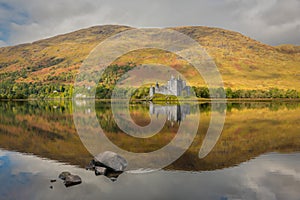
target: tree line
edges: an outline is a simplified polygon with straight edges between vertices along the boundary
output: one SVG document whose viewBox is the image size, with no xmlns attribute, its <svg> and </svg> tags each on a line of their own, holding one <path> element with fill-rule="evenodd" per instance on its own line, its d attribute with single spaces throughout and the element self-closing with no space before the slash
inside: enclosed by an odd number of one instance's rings
<svg viewBox="0 0 300 200">
<path fill-rule="evenodd" d="M 291 99 L 300 98 L 300 94 L 297 90 L 291 89 L 283 90 L 285 89 L 271 88 L 266 90 L 244 89 L 237 89 L 235 90 L 231 88 L 213 88 L 209 90 L 209 88 L 207 87 L 196 87 L 192 86 L 193 90 L 194 91 L 196 96 L 200 98 L 225 98 L 225 97 L 230 99 L 239 98 L 287 98 Z M 215 96 L 211 96 L 212 93 Z"/>
<path fill-rule="evenodd" d="M 48 98 L 72 98 L 73 92 L 73 86 L 55 83 L 53 84 L 45 84 L 39 82 L 35 83 L 18 83 L 10 84 L 0 83 L 0 99 L 24 99 L 41 98 L 39 99 Z M 235 90 L 230 88 L 214 88 L 210 90 L 206 87 L 197 87 L 193 86 L 192 88 L 196 97 L 201 98 L 222 98 L 235 99 L 239 98 L 244 99 L 250 98 L 257 99 L 261 99 L 280 98 L 295 99 L 300 98 L 300 94 L 297 90 L 289 89 L 285 90 L 276 88 L 271 88 L 267 90 L 251 90 L 239 89 Z M 125 95 L 130 93 L 132 99 L 147 99 L 149 96 L 149 87 L 141 87 L 139 88 L 118 88 L 117 93 Z M 115 89 L 113 85 L 99 84 L 96 88 L 95 97 L 99 99 L 110 99 L 112 95 L 113 90 Z"/>
<path fill-rule="evenodd" d="M 18 82 L 16 78 L 22 75 L 27 76 L 26 71 L 22 70 L 20 72 L 4 73 L 0 74 L 1 81 L 0 84 L 0 99 L 9 99 L 46 98 L 72 98 L 73 94 L 73 88 L 72 84 L 67 84 L 60 80 L 55 80 L 56 77 L 48 78 L 45 83 L 41 82 Z M 227 98 L 231 99 L 238 98 L 286 98 L 293 99 L 300 98 L 300 93 L 293 89 L 289 89 L 285 90 L 276 88 L 272 88 L 264 90 L 244 89 L 233 89 L 229 87 L 225 88 L 217 88 L 199 87 L 193 86 L 192 90 L 197 98 Z M 106 68 L 103 74 L 99 79 L 99 83 L 95 89 L 95 97 L 101 99 L 110 99 L 112 95 L 113 90 L 118 90 L 117 93 L 125 95 L 130 93 L 132 99 L 145 99 L 149 98 L 149 86 L 143 86 L 139 88 L 115 88 L 116 83 L 124 77 L 123 75 L 135 67 L 135 63 L 128 63 L 122 66 L 116 65 L 112 65 Z M 65 73 L 61 75 L 64 80 L 75 79 L 70 73 Z M 84 81 L 92 77 L 82 77 Z M 53 78 L 55 82 L 51 82 Z"/>
</svg>

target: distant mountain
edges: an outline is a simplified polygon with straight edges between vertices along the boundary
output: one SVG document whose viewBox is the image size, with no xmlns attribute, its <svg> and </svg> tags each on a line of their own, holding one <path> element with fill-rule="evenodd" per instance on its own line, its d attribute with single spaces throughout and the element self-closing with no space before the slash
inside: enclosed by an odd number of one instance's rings
<svg viewBox="0 0 300 200">
<path fill-rule="evenodd" d="M 296 89 L 300 88 L 300 47 L 291 45 L 271 46 L 261 43 L 239 33 L 218 28 L 214 28 L 199 26 L 191 27 L 180 27 L 170 28 L 187 35 L 199 42 L 213 59 L 218 67 L 224 81 L 225 87 L 230 87 L 234 89 L 268 89 L 274 87 L 282 89 Z M 0 72 L 1 84 L 26 83 L 57 84 L 72 84 L 78 69 L 83 61 L 94 47 L 106 38 L 120 32 L 132 29 L 133 27 L 113 25 L 105 25 L 103 26 L 97 26 L 42 40 L 31 43 L 8 47 L 0 48 Z M 192 85 L 199 86 L 204 84 L 202 80 L 194 77 L 194 73 L 187 67 L 187 63 L 183 61 L 178 61 L 177 57 L 167 52 L 162 53 L 158 50 L 143 50 L 129 53 L 115 62 L 120 65 L 130 62 L 137 65 L 145 61 L 161 61 L 162 64 L 169 64 L 189 78 Z"/>
</svg>

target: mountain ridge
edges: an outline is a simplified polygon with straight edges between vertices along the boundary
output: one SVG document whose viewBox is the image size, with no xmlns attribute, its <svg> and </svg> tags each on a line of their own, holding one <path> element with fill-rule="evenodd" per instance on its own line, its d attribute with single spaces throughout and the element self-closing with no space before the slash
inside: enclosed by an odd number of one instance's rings
<svg viewBox="0 0 300 200">
<path fill-rule="evenodd" d="M 290 45 L 271 46 L 252 39 L 240 33 L 219 28 L 215 28 L 203 26 L 185 26 L 181 27 L 168 27 L 179 32 L 189 36 L 200 44 L 214 60 L 223 78 L 225 87 L 230 87 L 234 89 L 265 89 L 276 87 L 283 89 L 298 89 L 300 86 L 300 46 Z M 132 29 L 134 27 L 115 25 L 103 25 L 82 29 L 29 43 L 13 46 L 0 48 L 0 71 L 1 83 L 7 82 L 14 83 L 37 83 L 50 84 L 54 83 L 59 84 L 72 84 L 79 68 L 81 64 L 88 55 L 90 51 L 105 39 L 115 34 Z M 127 62 L 135 61 L 138 66 L 143 60 L 167 60 L 164 64 L 169 64 L 180 70 L 188 76 L 192 76 L 192 72 L 185 68 L 186 63 L 178 62 L 170 54 L 162 55 L 155 55 L 156 52 L 134 52 L 140 58 L 137 61 L 133 59 L 134 55 L 132 54 L 119 59 L 116 63 L 121 65 Z M 197 86 L 202 86 L 204 81 L 192 80 L 191 84 Z"/>
</svg>

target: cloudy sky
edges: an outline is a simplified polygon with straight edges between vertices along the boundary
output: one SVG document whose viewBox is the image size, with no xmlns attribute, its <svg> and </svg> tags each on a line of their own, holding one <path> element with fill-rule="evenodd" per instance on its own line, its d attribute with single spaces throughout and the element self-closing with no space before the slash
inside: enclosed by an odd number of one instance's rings
<svg viewBox="0 0 300 200">
<path fill-rule="evenodd" d="M 236 31 L 268 44 L 275 45 L 286 43 L 300 45 L 300 0 L 189 0 L 184 1 L 180 0 L 127 0 L 57 0 L 46 1 L 36 0 L 0 0 L 0 46 L 4 46 L 30 42 L 40 39 L 96 25 L 111 24 L 121 24 L 136 27 L 165 27 L 195 25 L 200 25 L 218 27 Z"/>
<path fill-rule="evenodd" d="M 299 199 L 300 169 L 299 171 L 300 158 L 300 153 L 290 154 L 282 154 L 272 153 L 263 155 L 234 167 L 219 170 L 196 172 L 190 173 L 186 171 L 166 171 L 162 170 L 150 173 L 142 174 L 123 173 L 115 183 L 102 176 L 96 176 L 90 171 L 70 165 L 59 163 L 32 155 L 25 155 L 20 153 L 4 151 L 0 150 L 0 178 L 1 182 L 0 193 L 1 197 L 8 199 L 90 199 L 121 199 L 201 199 L 253 199 L 266 200 L 287 199 L 291 200 L 295 199 Z M 51 184 L 54 188 L 53 190 L 49 189 L 50 184 L 49 180 L 58 176 L 63 171 L 69 171 L 80 176 L 83 182 L 81 185 L 69 188 L 65 188 L 60 180 Z"/>
</svg>

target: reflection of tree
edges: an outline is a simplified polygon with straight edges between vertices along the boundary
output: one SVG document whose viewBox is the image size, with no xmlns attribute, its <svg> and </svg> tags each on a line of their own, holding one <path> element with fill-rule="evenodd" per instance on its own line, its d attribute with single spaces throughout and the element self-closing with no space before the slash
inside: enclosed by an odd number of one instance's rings
<svg viewBox="0 0 300 200">
<path fill-rule="evenodd" d="M 71 102 L 51 101 L 37 101 L 15 102 L 0 102 L 0 148 L 27 153 L 32 153 L 39 156 L 61 161 L 83 166 L 90 159 L 90 155 L 83 146 L 76 132 L 73 122 L 73 118 L 71 114 L 72 105 Z"/>
<path fill-rule="evenodd" d="M 142 120 L 142 118 L 149 123 L 149 119 L 147 113 L 151 114 L 160 115 L 167 115 L 170 122 L 179 122 L 185 119 L 186 115 L 192 114 L 196 112 L 196 106 L 198 106 L 200 110 L 200 113 L 209 113 L 211 110 L 212 103 L 204 103 L 196 104 L 170 105 L 146 104 L 136 104 L 136 106 L 130 106 L 130 113 L 139 113 L 140 116 L 132 117 L 135 122 L 138 120 Z M 229 113 L 233 109 L 239 110 L 254 109 L 263 109 L 267 108 L 271 111 L 277 111 L 275 110 L 285 109 L 292 110 L 296 109 L 300 106 L 300 102 L 253 102 L 231 103 L 227 103 L 214 102 L 216 111 L 223 113 L 226 108 Z M 121 132 L 114 120 L 113 117 L 110 103 L 103 103 L 98 102 L 96 105 L 96 113 L 100 124 L 103 129 L 111 133 L 116 132 Z"/>
<path fill-rule="evenodd" d="M 113 133 L 117 133 L 121 132 L 121 131 L 118 126 L 115 122 L 113 118 L 112 110 L 111 109 L 111 105 L 108 103 L 98 103 L 100 102 L 96 103 L 96 114 L 100 125 L 103 130 L 107 132 Z"/>
</svg>

